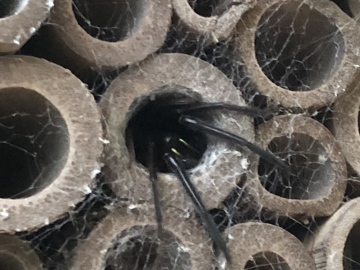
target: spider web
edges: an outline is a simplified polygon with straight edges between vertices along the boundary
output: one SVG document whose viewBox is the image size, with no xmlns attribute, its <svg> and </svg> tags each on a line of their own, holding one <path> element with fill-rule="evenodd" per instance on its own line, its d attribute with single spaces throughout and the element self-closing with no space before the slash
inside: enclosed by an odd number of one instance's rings
<svg viewBox="0 0 360 270">
<path fill-rule="evenodd" d="M 343 95 L 343 89 L 355 96 L 356 82 L 351 84 L 355 71 L 338 73 L 347 54 L 360 50 L 345 34 L 360 16 L 355 13 L 357 1 L 325 1 L 324 14 L 317 8 L 308 8 L 316 1 L 271 1 L 255 26 L 250 25 L 252 12 L 260 7 L 262 1 L 187 0 L 191 10 L 198 16 L 205 18 L 217 17 L 215 24 L 221 22 L 221 16 L 244 5 L 248 9 L 237 21 L 227 37 L 212 37 L 196 34 L 183 25 L 174 12 L 164 42 L 148 59 L 110 69 L 103 70 L 61 61 L 63 50 L 56 51 L 58 44 L 51 39 L 54 23 L 50 15 L 37 32 L 16 54 L 41 57 L 68 68 L 86 84 L 101 109 L 107 104 L 114 105 L 109 92 L 118 75 L 124 82 L 123 90 L 138 82 L 136 78 L 157 69 L 146 64 L 155 56 L 178 53 L 204 61 L 205 71 L 219 69 L 221 81 L 227 78 L 247 106 L 271 111 L 266 116 L 254 118 L 227 112 L 216 112 L 215 126 L 230 121 L 229 127 L 239 127 L 240 123 L 250 123 L 240 134 L 264 149 L 268 149 L 290 166 L 289 171 L 284 171 L 243 147 L 209 136 L 209 145 L 200 162 L 204 167 L 196 167 L 188 171 L 229 247 L 234 262 L 236 253 L 244 262 L 240 269 L 293 269 L 294 265 L 289 254 L 300 250 L 306 265 L 320 269 L 335 269 L 323 262 L 329 255 L 328 242 L 313 244 L 331 216 L 335 219 L 334 212 L 344 203 L 353 202 L 359 193 L 357 184 L 359 177 L 350 160 L 346 165 L 343 150 L 333 135 L 341 109 L 336 103 Z M 171 194 L 160 194 L 162 209 L 165 218 L 173 219 L 179 231 L 171 231 L 166 225 L 163 238 L 158 239 L 151 189 L 146 190 L 143 198 L 130 198 L 137 180 L 130 177 L 128 183 L 122 180 L 127 174 L 125 166 L 110 168 L 106 154 L 112 158 L 129 159 L 128 151 L 124 156 L 113 139 L 119 133 L 125 137 L 125 126 L 115 126 L 122 131 L 112 129 L 112 124 L 104 115 L 103 125 L 106 132 L 111 132 L 103 137 L 105 147 L 102 171 L 96 176 L 96 182 L 84 199 L 60 218 L 33 230 L 16 232 L 15 236 L 31 247 L 39 258 L 45 270 L 76 269 L 88 261 L 102 260 L 101 267 L 105 270 L 128 269 L 195 269 L 192 260 L 215 269 L 230 269 L 221 253 L 213 247 L 190 200 L 176 179 L 169 174 L 158 176 L 163 181 L 168 180 Z M 0 177 L 8 180 L 0 182 L 0 197 L 12 200 L 28 198 L 47 188 L 65 166 L 69 134 L 60 112 L 48 101 L 25 92 L 23 100 L 17 101 L 16 94 L 0 92 L 4 97 L 0 101 Z M 111 44 L 129 39 L 143 21 L 149 4 L 139 0 L 72 0 L 72 10 L 80 27 L 93 38 Z M 283 233 L 277 239 L 279 246 L 286 246 L 289 239 L 297 238 L 296 246 L 289 246 L 286 252 L 278 254 L 272 243 L 262 236 L 267 229 L 249 236 L 253 242 L 248 243 L 245 236 L 250 234 L 245 227 L 240 234 L 235 227 L 257 221 L 272 226 Z M 358 250 L 359 222 L 355 221 L 348 231 L 341 254 L 342 269 L 360 269 L 360 255 Z M 219 169 L 231 156 L 240 163 L 222 174 L 214 172 L 217 181 L 203 177 L 215 162 Z M 202 78 L 204 71 L 200 69 L 185 91 L 193 91 L 212 86 Z M 0 16 L 6 17 L 24 3 L 8 5 L 0 0 Z M 333 96 L 305 95 L 324 85 L 323 92 L 335 92 Z M 254 34 L 254 51 L 250 55 L 247 41 L 250 32 Z M 133 219 L 144 225 L 126 228 L 127 220 Z M 213 101 L 226 102 L 215 98 L 220 95 L 214 88 L 209 96 Z M 184 76 L 191 60 L 187 61 L 177 76 Z M 346 22 L 340 28 L 336 25 L 339 16 Z M 168 84 L 164 89 L 176 90 L 179 85 Z M 170 74 L 173 62 L 163 62 Z M 336 194 L 328 200 L 320 200 L 332 192 Z M 40 100 L 35 106 L 28 106 L 32 99 Z M 135 160 L 132 165 L 147 170 Z M 166 91 L 159 87 L 155 89 L 144 89 L 143 93 L 151 90 Z M 274 88 L 281 89 L 276 95 L 270 92 Z M 138 189 L 152 186 L 148 182 Z M 249 246 L 249 255 L 242 245 Z M 251 254 L 252 246 L 259 247 Z M 123 181 L 120 188 L 115 181 Z M 294 93 L 290 98 L 283 93 Z M 228 185 L 227 194 L 221 194 Z M 360 63 L 350 61 L 354 67 Z M 335 76 L 338 81 L 331 81 Z M 2 16 L 1 9 L 6 10 Z M 234 172 L 240 168 L 241 173 Z"/>
</svg>

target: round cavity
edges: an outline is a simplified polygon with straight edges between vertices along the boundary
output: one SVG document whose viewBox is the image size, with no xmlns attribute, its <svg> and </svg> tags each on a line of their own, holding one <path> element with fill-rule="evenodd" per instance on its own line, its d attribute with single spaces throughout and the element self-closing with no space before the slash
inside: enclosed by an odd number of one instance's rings
<svg viewBox="0 0 360 270">
<path fill-rule="evenodd" d="M 72 6 L 75 17 L 79 25 L 91 36 L 100 40 L 110 42 L 115 42 L 122 41 L 130 37 L 136 30 L 144 16 L 147 1 L 143 0 L 80 0 L 73 0 Z"/>
<path fill-rule="evenodd" d="M 32 90 L 20 88 L 0 89 L 0 198 L 25 198 L 37 193 L 52 183 L 54 179 L 58 176 L 65 164 L 68 155 L 69 147 L 69 136 L 66 124 L 59 111 L 46 99 L 43 96 Z"/>
<path fill-rule="evenodd" d="M 293 91 L 308 91 L 316 88 L 328 81 L 337 70 L 343 58 L 345 51 L 344 41 L 341 32 L 330 20 L 315 9 L 310 8 L 305 2 L 289 1 L 273 5 L 262 16 L 258 24 L 255 36 L 255 52 L 258 63 L 265 75 L 275 84 L 280 87 Z"/>
<path fill-rule="evenodd" d="M 27 4 L 28 0 L 0 0 L 0 18 L 3 18 L 8 17 L 17 13 Z"/>
<path fill-rule="evenodd" d="M 0 269 L 13 270 L 26 270 L 26 269 L 22 263 L 15 257 L 10 254 L 6 253 L 0 253 Z"/>
<path fill-rule="evenodd" d="M 164 229 L 158 238 L 157 226 L 134 226 L 120 233 L 112 242 L 112 247 L 107 250 L 106 259 L 106 265 L 105 270 L 115 270 L 119 269 L 128 270 L 139 270 L 162 269 L 187 270 L 191 270 L 190 256 L 185 250 L 180 240 L 173 234 Z"/>
<path fill-rule="evenodd" d="M 299 199 L 303 200 L 314 199 L 321 197 L 327 194 L 329 189 L 333 184 L 334 172 L 332 168 L 331 163 L 323 146 L 317 141 L 305 134 L 294 133 L 289 136 L 284 136 L 275 138 L 268 144 L 268 149 L 273 153 L 290 164 L 291 171 L 287 172 L 277 168 L 272 164 L 268 162 L 264 159 L 260 158 L 258 170 L 260 180 L 264 188 L 273 194 L 290 199 Z"/>
<path fill-rule="evenodd" d="M 229 7 L 229 2 L 226 0 L 188 0 L 188 2 L 191 7 L 194 11 L 196 13 L 201 16 L 205 17 L 209 17 L 217 15 L 218 16 L 227 11 Z"/>
<path fill-rule="evenodd" d="M 355 223 L 347 237 L 343 253 L 343 263 L 344 269 L 360 269 L 360 243 L 358 240 L 360 236 L 360 221 L 359 221 Z"/>
<path fill-rule="evenodd" d="M 186 170 L 196 167 L 200 161 L 207 148 L 208 142 L 207 136 L 201 132 L 194 131 L 179 123 L 179 118 L 183 114 L 176 110 L 180 107 L 188 107 L 199 102 L 199 97 L 191 96 L 187 94 L 176 92 L 170 92 L 158 91 L 162 93 L 152 95 L 145 98 L 136 99 L 133 104 L 140 103 L 136 107 L 128 123 L 126 130 L 126 142 L 130 155 L 135 154 L 135 160 L 147 168 L 150 158 L 150 142 L 153 142 L 155 155 L 154 159 L 158 171 L 166 173 L 171 172 L 164 161 L 164 155 L 170 152 L 176 155 L 182 162 Z M 204 119 L 210 117 L 205 113 L 191 113 L 191 115 Z"/>
<path fill-rule="evenodd" d="M 252 259 L 247 262 L 245 266 L 244 270 L 275 270 L 273 269 L 282 270 L 291 270 L 291 268 L 290 267 L 282 257 L 272 252 L 261 252 L 252 256 Z"/>
</svg>

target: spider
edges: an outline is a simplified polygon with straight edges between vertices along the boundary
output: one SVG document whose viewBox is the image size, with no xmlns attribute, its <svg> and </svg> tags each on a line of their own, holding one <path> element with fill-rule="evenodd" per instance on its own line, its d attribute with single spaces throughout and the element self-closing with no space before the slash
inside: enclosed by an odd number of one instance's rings
<svg viewBox="0 0 360 270">
<path fill-rule="evenodd" d="M 213 243 L 224 255 L 227 261 L 231 264 L 231 258 L 227 247 L 213 218 L 204 204 L 197 190 L 193 184 L 187 171 L 199 164 L 202 156 L 206 150 L 209 136 L 213 136 L 225 140 L 238 146 L 247 148 L 278 168 L 289 172 L 288 164 L 272 153 L 259 147 L 243 138 L 218 128 L 212 124 L 215 112 L 221 110 L 235 111 L 253 117 L 264 117 L 269 114 L 269 111 L 253 108 L 222 103 L 209 103 L 182 93 L 173 92 L 156 95 L 148 99 L 145 105 L 139 106 L 128 122 L 126 133 L 126 141 L 130 156 L 130 165 L 134 159 L 149 169 L 149 178 L 152 184 L 153 196 L 155 207 L 155 212 L 159 234 L 162 229 L 162 218 L 160 206 L 157 172 L 173 173 L 179 180 L 195 206 L 204 228 L 208 233 Z"/>
</svg>

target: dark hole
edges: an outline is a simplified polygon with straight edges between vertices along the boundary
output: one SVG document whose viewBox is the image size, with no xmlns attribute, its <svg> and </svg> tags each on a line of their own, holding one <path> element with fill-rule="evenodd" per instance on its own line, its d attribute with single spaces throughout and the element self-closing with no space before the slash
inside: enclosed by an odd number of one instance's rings
<svg viewBox="0 0 360 270">
<path fill-rule="evenodd" d="M 308 5 L 300 1 L 288 1 L 274 5 L 265 12 L 259 21 L 255 36 L 255 52 L 258 63 L 265 75 L 275 84 L 285 89 L 293 91 L 308 91 L 316 88 L 323 84 L 335 73 L 343 58 L 345 51 L 344 41 L 341 32 L 331 21 L 315 9 L 311 9 Z"/>
<path fill-rule="evenodd" d="M 125 270 L 138 270 L 165 269 L 188 270 L 191 268 L 189 254 L 180 249 L 181 241 L 169 231 L 163 230 L 162 234 L 158 238 L 157 229 L 155 226 L 135 226 L 120 233 L 113 241 L 113 246 L 107 251 L 106 260 L 106 270 L 116 270 L 120 269 Z"/>
<path fill-rule="evenodd" d="M 17 12 L 23 8 L 23 7 L 27 2 L 27 0 L 0 0 L 0 18 L 3 18 L 8 17 L 15 14 Z"/>
<path fill-rule="evenodd" d="M 229 1 L 223 0 L 188 0 L 189 4 L 196 13 L 204 17 L 209 17 L 217 15 L 220 15 L 228 10 L 228 6 L 230 5 L 226 3 Z"/>
<path fill-rule="evenodd" d="M 72 6 L 75 17 L 80 26 L 91 36 L 98 39 L 109 42 L 116 42 L 124 40 L 131 36 L 131 35 L 136 29 L 143 17 L 143 14 L 146 7 L 146 1 L 142 0 L 85 0 L 81 1 L 79 0 L 73 0 Z"/>
<path fill-rule="evenodd" d="M 360 235 L 360 221 L 359 221 L 355 223 L 347 237 L 343 253 L 343 263 L 344 269 L 360 270 L 360 241 L 359 243 Z"/>
<path fill-rule="evenodd" d="M 66 124 L 59 111 L 46 99 L 41 95 L 34 91 L 20 88 L 0 89 L 0 198 L 23 198 L 28 197 L 38 192 L 51 184 L 61 171 L 66 161 L 69 148 L 69 137 Z"/>
<path fill-rule="evenodd" d="M 208 211 L 212 217 L 220 232 L 224 231 L 226 229 L 232 225 L 232 221 L 230 218 L 229 214 L 227 214 L 225 210 L 216 208 L 213 208 Z"/>
<path fill-rule="evenodd" d="M 130 145 L 134 146 L 136 161 L 140 163 L 146 167 L 149 159 L 149 142 L 153 140 L 155 147 L 155 158 L 159 172 L 169 173 L 169 169 L 165 163 L 164 158 L 165 153 L 172 152 L 176 154 L 182 161 L 186 169 L 190 169 L 196 167 L 199 163 L 207 147 L 208 140 L 206 135 L 200 132 L 193 131 L 180 124 L 178 120 L 181 114 L 173 107 L 167 106 L 172 104 L 182 102 L 189 103 L 189 105 L 199 102 L 188 95 L 176 92 L 168 93 L 157 94 L 153 100 L 148 99 L 139 106 L 139 108 L 129 120 L 126 133 L 127 137 L 126 139 L 129 151 L 131 151 Z M 206 120 L 207 115 L 203 113 L 191 114 Z"/>
<path fill-rule="evenodd" d="M 292 269 L 290 267 L 282 257 L 274 253 L 270 252 L 262 252 L 254 255 L 253 256 L 252 260 L 249 260 L 246 264 L 244 270 L 275 270 L 273 269 L 280 270 L 288 270 Z"/>
<path fill-rule="evenodd" d="M 320 143 L 307 135 L 294 133 L 289 137 L 286 136 L 274 138 L 268 146 L 268 149 L 276 155 L 290 163 L 291 171 L 289 175 L 277 169 L 271 164 L 260 158 L 258 170 L 261 182 L 265 189 L 274 194 L 289 199 L 311 199 L 318 198 L 326 194 L 332 183 L 332 176 L 333 172 L 330 161 L 325 150 Z"/>
</svg>

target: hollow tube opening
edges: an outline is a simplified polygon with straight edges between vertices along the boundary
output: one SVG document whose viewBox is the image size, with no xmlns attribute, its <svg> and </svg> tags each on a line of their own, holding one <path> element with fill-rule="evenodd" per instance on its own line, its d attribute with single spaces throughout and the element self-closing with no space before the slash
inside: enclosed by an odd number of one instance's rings
<svg viewBox="0 0 360 270">
<path fill-rule="evenodd" d="M 337 70 L 343 58 L 345 51 L 345 47 L 342 34 L 338 28 L 326 17 L 316 10 L 309 7 L 306 3 L 297 1 L 288 1 L 276 4 L 269 8 L 262 16 L 258 24 L 255 36 L 255 52 L 258 63 L 264 73 L 272 82 L 280 87 L 293 91 L 308 91 L 316 88 L 327 82 Z"/>
<path fill-rule="evenodd" d="M 9 198 L 14 199 L 21 198 L 25 198 L 35 194 L 51 184 L 61 171 L 65 164 L 68 155 L 69 147 L 69 136 L 66 124 L 59 111 L 43 96 L 32 90 L 21 88 L 8 88 L 6 89 L 0 89 L 0 198 Z"/>
<path fill-rule="evenodd" d="M 26 269 L 22 263 L 22 262 L 12 255 L 8 253 L 1 253 L 0 251 L 0 269 L 13 270 L 26 270 Z"/>
<path fill-rule="evenodd" d="M 290 266 L 289 266 L 283 258 L 275 253 L 268 251 L 266 252 L 261 252 L 256 254 L 252 256 L 252 259 L 247 262 L 245 266 L 244 270 L 275 270 L 273 269 L 282 270 L 291 270 Z"/>
<path fill-rule="evenodd" d="M 79 25 L 91 36 L 100 40 L 110 42 L 116 42 L 125 40 L 131 36 L 136 30 L 142 21 L 146 9 L 147 1 L 143 0 L 73 0 L 72 6 L 75 17 Z"/>
<path fill-rule="evenodd" d="M 106 265 L 105 270 L 115 270 L 119 269 L 128 270 L 139 270 L 162 269 L 191 270 L 190 255 L 185 251 L 181 242 L 174 234 L 167 230 L 163 230 L 160 236 L 158 237 L 157 226 L 134 226 L 121 232 L 112 242 L 113 245 L 107 250 L 106 259 Z"/>
<path fill-rule="evenodd" d="M 8 17 L 17 13 L 28 3 L 28 0 L 0 0 L 0 18 L 3 18 Z"/>
<path fill-rule="evenodd" d="M 360 243 L 358 240 L 360 236 L 360 221 L 359 221 L 355 223 L 347 237 L 343 253 L 343 263 L 344 269 L 351 269 L 355 270 L 360 269 Z"/>
<path fill-rule="evenodd" d="M 196 167 L 202 158 L 208 146 L 208 140 L 205 133 L 194 131 L 179 123 L 179 119 L 182 114 L 176 110 L 179 107 L 170 105 L 183 104 L 190 106 L 198 103 L 201 97 L 194 92 L 186 88 L 179 86 L 164 86 L 154 91 L 150 96 L 138 98 L 134 101 L 132 106 L 136 107 L 129 120 L 126 130 L 126 142 L 130 155 L 133 151 L 135 155 L 135 160 L 147 168 L 150 157 L 149 147 L 151 140 L 154 144 L 155 148 L 155 160 L 158 171 L 166 173 L 170 172 L 164 160 L 165 153 L 171 152 L 181 159 L 186 169 L 190 169 Z M 191 116 L 196 116 L 202 119 L 210 119 L 209 113 L 192 113 Z"/>
<path fill-rule="evenodd" d="M 230 4 L 228 0 L 188 0 L 188 2 L 191 7 L 194 11 L 196 13 L 201 16 L 205 17 L 209 17 L 217 15 L 218 16 L 222 15 L 225 12 L 229 9 Z"/>
<path fill-rule="evenodd" d="M 320 142 L 305 134 L 294 133 L 289 136 L 276 137 L 269 143 L 268 148 L 270 151 L 284 160 L 290 165 L 291 171 L 288 173 L 274 167 L 275 166 L 260 158 L 258 170 L 260 180 L 264 188 L 271 193 L 285 198 L 306 200 L 319 198 L 328 193 L 329 188 L 333 185 L 334 173 L 331 163 L 324 148 Z"/>
</svg>

